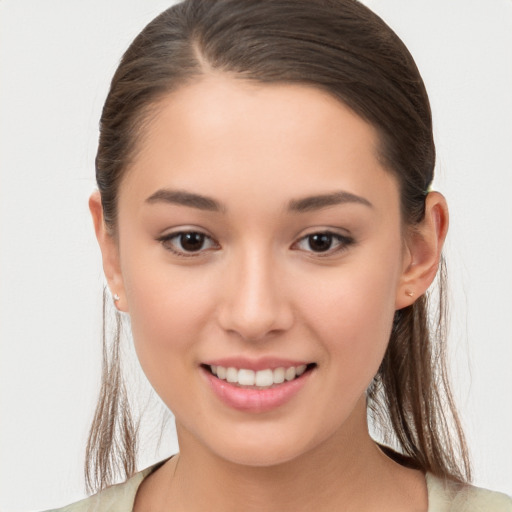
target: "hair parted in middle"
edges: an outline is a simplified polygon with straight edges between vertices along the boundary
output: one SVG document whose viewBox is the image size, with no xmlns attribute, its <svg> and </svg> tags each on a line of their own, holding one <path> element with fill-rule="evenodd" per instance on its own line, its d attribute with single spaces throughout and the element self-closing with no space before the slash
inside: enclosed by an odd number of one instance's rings
<svg viewBox="0 0 512 512">
<path fill-rule="evenodd" d="M 375 128 L 378 134 L 378 159 L 396 179 L 400 192 L 403 230 L 411 229 L 424 218 L 426 195 L 433 178 L 435 158 L 431 111 L 425 87 L 414 61 L 404 44 L 382 19 L 356 0 L 186 0 L 165 11 L 146 26 L 126 51 L 113 78 L 101 117 L 99 145 L 96 160 L 96 177 L 101 197 L 105 223 L 112 236 L 116 236 L 118 188 L 144 138 L 145 129 L 163 97 L 211 73 L 226 74 L 234 78 L 269 84 L 304 84 L 326 92 L 346 105 Z M 410 306 L 396 312 L 388 348 L 379 370 L 367 393 L 368 410 L 386 438 L 399 449 L 413 467 L 459 481 L 470 481 L 470 468 L 465 441 L 449 387 L 445 358 L 445 266 L 442 260 L 438 278 L 439 295 L 430 315 L 427 296 L 421 296 Z M 104 350 L 103 385 L 87 448 L 86 477 L 90 491 L 111 484 L 119 467 L 126 477 L 135 471 L 136 428 L 132 422 L 119 371 L 119 336 L 115 336 L 114 347 Z M 109 341 L 104 330 L 104 344 Z"/>
</svg>

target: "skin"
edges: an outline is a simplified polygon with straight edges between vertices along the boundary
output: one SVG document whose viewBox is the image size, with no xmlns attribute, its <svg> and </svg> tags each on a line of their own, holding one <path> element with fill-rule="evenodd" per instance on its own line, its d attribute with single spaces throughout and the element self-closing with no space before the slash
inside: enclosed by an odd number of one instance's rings
<svg viewBox="0 0 512 512">
<path fill-rule="evenodd" d="M 412 231 L 402 224 L 397 179 L 378 162 L 376 130 L 341 103 L 320 90 L 300 85 L 261 85 L 222 75 L 209 75 L 170 94 L 159 103 L 158 113 L 147 126 L 134 160 L 120 184 L 117 234 L 112 237 L 104 227 L 99 194 L 92 195 L 90 205 L 110 289 L 121 297 L 116 307 L 130 314 L 136 350 L 148 379 L 175 416 L 181 452 L 142 483 L 134 510 L 212 511 L 389 510 L 428 510 L 425 480 L 421 473 L 399 466 L 380 451 L 367 432 L 365 393 L 385 353 L 395 310 L 408 306 L 427 289 L 435 276 L 448 222 L 446 203 L 439 193 L 428 194 L 425 220 Z M 235 410 L 218 399 L 207 384 L 199 365 L 206 360 L 234 356 L 256 358 L 271 356 L 316 363 L 304 387 L 286 405 L 260 413 Z M 161 200 L 147 200 L 160 190 L 184 191 L 210 197 L 220 204 L 217 212 Z M 290 201 L 342 191 L 364 199 L 300 211 L 290 210 Z M 195 230 L 208 236 L 202 249 L 187 256 L 172 233 Z M 309 235 L 334 232 L 331 248 L 325 252 L 314 251 Z"/>
</svg>

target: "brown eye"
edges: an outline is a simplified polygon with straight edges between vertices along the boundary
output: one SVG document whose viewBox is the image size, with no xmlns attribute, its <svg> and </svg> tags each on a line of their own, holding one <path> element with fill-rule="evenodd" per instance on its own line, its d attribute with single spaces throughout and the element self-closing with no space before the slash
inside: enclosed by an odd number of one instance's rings
<svg viewBox="0 0 512 512">
<path fill-rule="evenodd" d="M 308 244 L 310 249 L 315 252 L 323 252 L 327 251 L 332 248 L 333 239 L 333 235 L 329 233 L 317 233 L 319 234 L 314 234 L 307 237 Z"/>
<path fill-rule="evenodd" d="M 180 256 L 193 256 L 210 249 L 218 248 L 218 244 L 214 242 L 212 238 L 201 232 L 193 231 L 182 231 L 184 232 L 173 233 L 163 236 L 159 240 L 166 249 Z"/>
<path fill-rule="evenodd" d="M 196 232 L 192 232 L 188 233 L 183 233 L 177 236 L 179 243 L 182 249 L 188 252 L 193 252 L 198 251 L 202 249 L 206 238 L 204 234 Z"/>
<path fill-rule="evenodd" d="M 327 231 L 325 232 L 318 232 L 307 235 L 300 239 L 292 248 L 297 249 L 311 253 L 323 254 L 327 255 L 337 253 L 346 249 L 355 242 L 352 238 L 336 233 Z"/>
</svg>

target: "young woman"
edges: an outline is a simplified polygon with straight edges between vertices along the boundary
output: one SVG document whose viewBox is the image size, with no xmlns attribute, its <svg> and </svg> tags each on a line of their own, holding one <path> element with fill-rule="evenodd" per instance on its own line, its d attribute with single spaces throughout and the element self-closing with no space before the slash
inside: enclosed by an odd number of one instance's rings
<svg viewBox="0 0 512 512">
<path fill-rule="evenodd" d="M 430 190 L 435 160 L 431 115 L 427 95 L 414 61 L 400 40 L 382 20 L 355 0 L 188 0 L 169 9 L 148 25 L 127 50 L 115 75 L 102 114 L 96 173 L 99 190 L 89 201 L 109 288 L 118 311 L 129 315 L 137 355 L 150 383 L 175 416 L 180 454 L 135 474 L 135 431 L 125 404 L 118 358 L 118 338 L 106 360 L 103 387 L 88 446 L 88 482 L 100 493 L 63 511 L 187 511 L 290 510 L 425 511 L 512 511 L 512 502 L 507 496 L 471 487 L 466 445 L 446 379 L 442 325 L 444 312 L 442 248 L 449 222 L 444 196 Z M 440 281 L 439 318 L 432 324 L 426 294 L 437 274 Z M 369 434 L 368 416 L 373 429 L 385 431 L 393 449 L 376 443 Z M 110 487 L 113 468 L 121 466 L 129 480 Z"/>
</svg>

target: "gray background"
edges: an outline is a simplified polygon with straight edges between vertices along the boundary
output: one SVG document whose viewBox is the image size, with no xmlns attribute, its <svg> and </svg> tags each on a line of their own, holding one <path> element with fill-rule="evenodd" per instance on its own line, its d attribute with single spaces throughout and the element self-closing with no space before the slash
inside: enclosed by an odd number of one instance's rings
<svg viewBox="0 0 512 512">
<path fill-rule="evenodd" d="M 170 3 L 162 0 L 0 0 L 0 451 L 0 510 L 13 512 L 42 509 L 65 504 L 84 496 L 82 473 L 84 446 L 98 388 L 100 356 L 100 307 L 103 278 L 86 202 L 94 187 L 93 174 L 98 119 L 108 85 L 122 51 L 145 24 Z M 446 195 L 451 209 L 451 227 L 446 251 L 450 272 L 452 318 L 450 339 L 455 389 L 475 466 L 475 483 L 512 494 L 512 118 L 512 2 L 508 0 L 369 0 L 365 1 L 391 25 L 410 48 L 422 72 L 432 101 L 439 158 L 435 186 Z M 158 446 L 158 427 L 146 422 L 141 468 L 176 450 L 172 424 L 167 427 L 168 434 Z M 140 377 L 135 367 L 133 381 L 138 385 Z M 159 417 L 158 404 L 151 417 Z"/>
</svg>

